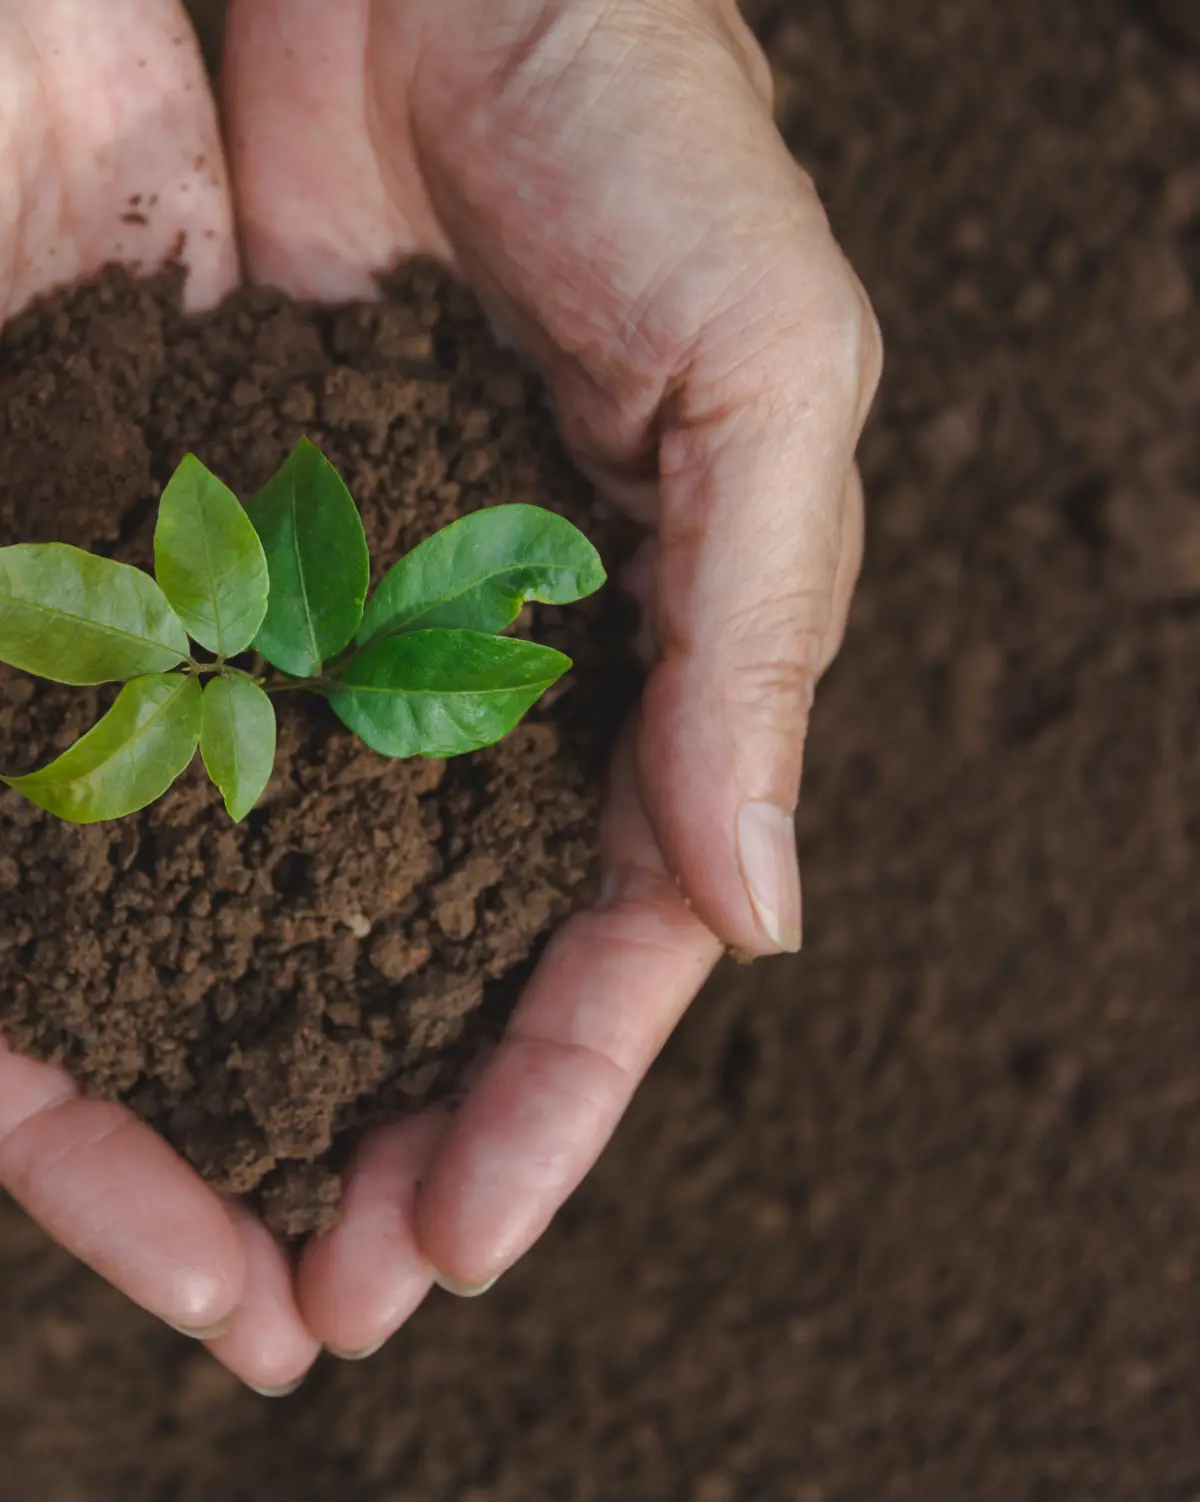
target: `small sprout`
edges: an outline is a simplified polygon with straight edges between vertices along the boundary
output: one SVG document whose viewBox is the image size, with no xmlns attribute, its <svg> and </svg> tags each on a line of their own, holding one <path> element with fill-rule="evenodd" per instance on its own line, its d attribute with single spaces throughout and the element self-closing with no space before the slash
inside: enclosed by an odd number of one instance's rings
<svg viewBox="0 0 1200 1502">
<path fill-rule="evenodd" d="M 275 693 L 307 688 L 326 697 L 334 711 L 370 748 L 388 757 L 451 756 L 501 740 L 571 664 L 560 652 L 503 634 L 528 600 L 564 605 L 599 590 L 606 578 L 597 551 L 569 522 L 537 507 L 514 504 L 485 509 L 449 525 L 393 566 L 368 602 L 369 558 L 361 519 L 343 480 L 315 446 L 302 438 L 279 471 L 245 507 L 193 454 L 186 456 L 162 493 L 154 538 L 155 576 L 60 543 L 0 547 L 0 661 L 55 682 L 74 685 L 124 684 L 111 708 L 85 735 L 46 768 L 0 780 L 64 821 L 90 823 L 134 813 L 162 795 L 199 752 L 231 818 L 239 822 L 257 804 L 271 776 L 276 749 Z M 201 663 L 190 653 L 189 637 L 215 658 Z M 250 670 L 231 661 L 252 648 L 256 654 Z M 265 663 L 278 671 L 269 679 L 257 675 Z"/>
</svg>

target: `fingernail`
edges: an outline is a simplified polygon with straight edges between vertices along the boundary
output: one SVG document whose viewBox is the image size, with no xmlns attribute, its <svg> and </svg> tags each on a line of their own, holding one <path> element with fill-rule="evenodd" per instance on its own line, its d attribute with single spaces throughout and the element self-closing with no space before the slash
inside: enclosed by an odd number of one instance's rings
<svg viewBox="0 0 1200 1502">
<path fill-rule="evenodd" d="M 198 1330 L 168 1323 L 169 1327 L 184 1337 L 202 1342 L 215 1340 L 227 1333 L 231 1329 L 233 1322 L 232 1315 L 212 1325 Z"/>
<path fill-rule="evenodd" d="M 340 1360 L 352 1362 L 358 1362 L 366 1360 L 379 1352 L 387 1342 L 385 1339 L 363 1349 L 352 1351 L 345 1350 L 331 1345 L 326 1345 L 325 1349 L 328 1354 Z"/>
<path fill-rule="evenodd" d="M 441 1274 L 435 1273 L 435 1281 L 439 1287 L 448 1293 L 461 1298 L 472 1298 L 479 1297 L 493 1287 L 500 1277 L 499 1273 L 482 1285 L 470 1285 L 462 1283 Z"/>
<path fill-rule="evenodd" d="M 276 1387 L 268 1387 L 260 1386 L 250 1383 L 245 1384 L 249 1389 L 262 1397 L 272 1399 L 283 1398 L 297 1391 L 305 1379 L 307 1373 L 291 1383 Z"/>
<path fill-rule="evenodd" d="M 766 802 L 746 802 L 739 809 L 737 831 L 740 865 L 749 896 L 761 924 L 771 941 L 783 952 L 797 952 L 801 945 L 801 895 L 794 823 L 793 816 Z"/>
</svg>

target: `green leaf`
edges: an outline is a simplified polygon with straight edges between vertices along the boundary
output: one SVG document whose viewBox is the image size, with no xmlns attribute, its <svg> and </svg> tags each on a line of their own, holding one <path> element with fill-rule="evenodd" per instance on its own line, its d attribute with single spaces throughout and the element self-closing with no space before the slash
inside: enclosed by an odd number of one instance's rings
<svg viewBox="0 0 1200 1502">
<path fill-rule="evenodd" d="M 214 677 L 204 690 L 200 749 L 207 773 L 222 793 L 228 814 L 236 822 L 241 821 L 260 799 L 273 771 L 276 746 L 276 712 L 267 694 L 247 677 Z"/>
<path fill-rule="evenodd" d="M 594 593 L 607 579 L 599 555 L 587 538 L 562 516 L 531 505 L 513 504 L 484 509 L 454 522 L 420 544 L 387 573 L 367 605 L 357 639 L 361 644 L 403 631 L 433 627 L 456 628 L 492 633 L 501 631 L 514 620 L 527 600 L 563 605 Z"/>
<path fill-rule="evenodd" d="M 162 492 L 154 538 L 155 572 L 160 586 L 195 642 L 222 657 L 231 657 L 249 647 L 263 622 L 268 602 L 267 562 L 258 535 L 235 495 L 195 457 L 187 454 Z"/>
<path fill-rule="evenodd" d="M 161 796 L 191 761 L 199 741 L 201 721 L 201 691 L 197 679 L 181 674 L 142 676 L 124 685 L 110 710 L 85 735 L 47 767 L 24 776 L 0 779 L 40 807 L 66 821 L 83 824 L 121 817 L 141 809 Z"/>
<path fill-rule="evenodd" d="M 394 757 L 457 755 L 493 743 L 509 732 L 538 698 L 570 667 L 570 659 L 552 649 L 518 639 L 465 631 L 430 629 L 385 638 L 367 647 L 340 672 L 328 699 L 337 714 L 374 751 Z"/>
<path fill-rule="evenodd" d="M 360 622 L 369 578 L 368 551 L 361 520 L 347 488 L 334 468 L 311 442 L 302 438 L 277 474 L 247 505 L 248 513 L 265 549 L 270 577 L 270 594 L 266 618 L 253 644 L 269 662 L 294 677 L 311 677 L 350 643 Z"/>
<path fill-rule="evenodd" d="M 189 654 L 186 631 L 157 584 L 144 572 L 65 544 L 19 544 L 0 549 L 0 662 L 60 683 L 82 685 L 125 680 L 142 674 L 166 672 Z"/>
</svg>

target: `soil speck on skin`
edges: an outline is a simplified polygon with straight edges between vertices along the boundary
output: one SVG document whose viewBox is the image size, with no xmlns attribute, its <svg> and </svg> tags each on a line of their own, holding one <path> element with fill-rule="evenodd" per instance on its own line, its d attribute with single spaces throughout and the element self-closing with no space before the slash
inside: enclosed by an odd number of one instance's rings
<svg viewBox="0 0 1200 1502">
<path fill-rule="evenodd" d="M 197 761 L 164 799 L 133 819 L 82 829 L 58 823 L 7 791 L 0 799 L 0 859 L 20 877 L 6 885 L 0 923 L 0 1029 L 16 1048 L 66 1064 L 92 1093 L 127 1101 L 225 1193 L 256 1196 L 272 1228 L 292 1236 L 326 1226 L 336 1213 L 339 1161 L 359 1128 L 443 1094 L 510 1002 L 533 949 L 585 894 L 595 853 L 595 820 L 611 731 L 633 687 L 613 590 L 568 610 L 530 609 L 516 628 L 574 657 L 573 689 L 535 712 L 504 742 L 466 759 L 396 762 L 370 754 L 313 698 L 281 699 L 277 771 L 258 809 L 235 827 Z M 62 540 L 148 567 L 156 496 L 181 456 L 192 449 L 242 496 L 253 494 L 306 432 L 342 471 L 363 513 L 376 575 L 436 528 L 478 507 L 516 499 L 557 508 L 605 547 L 584 486 L 562 456 L 534 382 L 493 345 L 468 299 L 429 267 L 405 271 L 381 305 L 322 311 L 250 290 L 193 324 L 176 311 L 177 277 L 139 285 L 119 269 L 22 314 L 1 337 L 0 542 Z M 46 762 L 94 722 L 112 690 L 62 690 L 0 667 L 0 765 L 26 768 Z M 421 371 L 394 355 L 418 344 L 425 354 Z"/>
</svg>

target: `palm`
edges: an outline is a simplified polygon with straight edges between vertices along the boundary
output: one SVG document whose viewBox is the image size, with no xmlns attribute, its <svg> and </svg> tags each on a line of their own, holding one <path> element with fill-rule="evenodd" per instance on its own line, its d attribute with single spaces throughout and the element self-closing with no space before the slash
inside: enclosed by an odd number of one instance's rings
<svg viewBox="0 0 1200 1502">
<path fill-rule="evenodd" d="M 88 275 L 115 258 L 154 268 L 174 252 L 184 236 L 189 304 L 204 307 L 229 291 L 238 277 L 233 208 L 215 108 L 185 15 L 176 4 L 131 0 L 102 10 L 80 0 L 31 0 L 6 7 L 0 19 L 0 71 L 7 99 L 16 100 L 0 157 L 8 212 L 0 222 L 0 305 L 6 318 L 48 287 Z M 196 1332 L 235 1318 L 213 1350 L 254 1385 L 270 1387 L 291 1379 L 308 1367 L 319 1348 L 296 1314 L 286 1263 L 261 1227 L 239 1212 L 230 1213 L 156 1135 L 117 1106 L 81 1099 L 72 1081 L 59 1070 L 14 1057 L 0 1045 L 0 1179 L 54 1235 L 152 1312 Z"/>
<path fill-rule="evenodd" d="M 111 259 L 138 259 L 151 266 L 165 259 L 181 232 L 188 234 L 192 300 L 208 303 L 229 288 L 236 274 L 231 205 L 214 109 L 200 74 L 186 19 L 177 9 L 148 0 L 111 7 L 96 25 L 95 10 L 72 0 L 45 0 L 40 4 L 9 5 L 0 16 L 0 65 L 8 124 L 1 161 L 6 211 L 0 222 L 0 304 L 6 317 L 46 287 L 84 276 Z"/>
<path fill-rule="evenodd" d="M 661 649 L 638 727 L 622 742 L 601 842 L 608 871 L 604 903 L 569 922 L 547 952 L 495 1057 L 450 1125 L 435 1113 L 373 1133 L 348 1177 L 342 1225 L 307 1250 L 296 1280 L 260 1225 L 239 1213 L 235 1238 L 225 1211 L 151 1133 L 80 1101 L 58 1072 L 9 1058 L 0 1069 L 0 1176 L 54 1232 L 155 1313 L 196 1327 L 237 1308 L 214 1352 L 257 1386 L 274 1386 L 305 1370 L 319 1342 L 358 1353 L 387 1338 L 427 1293 L 435 1265 L 447 1281 L 478 1286 L 524 1251 L 597 1156 L 645 1069 L 721 951 L 678 889 L 726 940 L 754 953 L 778 945 L 741 876 L 732 834 L 740 789 L 790 808 L 799 774 L 799 735 L 812 675 L 835 647 L 856 565 L 859 515 L 851 457 L 874 374 L 853 340 L 863 308 L 811 194 L 772 133 L 758 59 L 728 0 L 574 6 L 551 0 L 345 0 L 234 0 L 224 82 L 245 270 L 305 297 L 371 296 L 374 276 L 406 253 L 431 253 L 455 266 L 551 381 L 567 443 L 601 486 L 658 534 L 640 573 Z M 28 0 L 42 82 L 38 108 L 22 119 L 21 167 L 54 149 L 60 221 L 24 195 L 4 303 L 9 311 L 45 286 L 137 253 L 150 265 L 187 232 L 193 302 L 213 301 L 235 278 L 231 221 L 212 109 L 174 0 L 123 0 L 120 25 L 85 26 L 83 0 Z M 795 382 L 797 358 L 824 378 L 806 424 L 779 420 L 777 388 Z M 763 538 L 778 474 L 786 474 L 808 519 Z M 810 308 L 818 337 L 774 339 L 773 320 L 788 306 Z M 756 633 L 738 593 L 800 601 Z M 27 77 L 30 35 L 10 25 L 7 66 Z M 702 109 L 675 89 L 680 52 L 696 69 Z M 121 221 L 135 194 L 158 199 L 146 227 Z M 114 1187 L 101 1210 L 88 1178 Z"/>
</svg>

